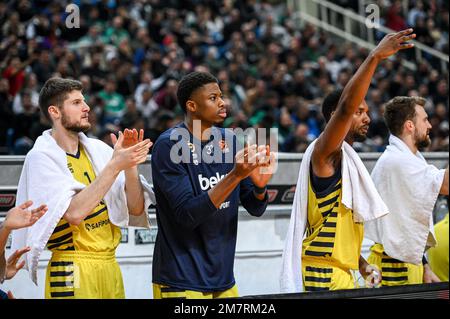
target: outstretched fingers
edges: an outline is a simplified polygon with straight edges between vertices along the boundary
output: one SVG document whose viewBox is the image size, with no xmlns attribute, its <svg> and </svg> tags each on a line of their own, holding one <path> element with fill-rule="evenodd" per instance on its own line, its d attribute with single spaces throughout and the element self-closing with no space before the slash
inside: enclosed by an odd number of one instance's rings
<svg viewBox="0 0 450 319">
<path fill-rule="evenodd" d="M 244 153 L 244 158 L 246 161 L 244 162 L 253 163 L 256 159 L 256 157 L 255 157 L 258 153 L 258 148 L 257 144 L 251 144 L 253 145 L 248 145 L 245 152 Z"/>
<path fill-rule="evenodd" d="M 406 44 L 401 44 L 399 49 L 401 50 L 406 49 L 408 49 L 414 47 L 414 44 L 412 43 L 404 43 Z"/>
<path fill-rule="evenodd" d="M 33 201 L 29 200 L 28 200 L 19 206 L 20 208 L 25 210 L 26 209 L 30 207 L 33 203 Z"/>
<path fill-rule="evenodd" d="M 23 268 L 25 264 L 25 260 L 22 261 L 18 264 L 16 266 L 16 270 L 18 271 Z"/>
<path fill-rule="evenodd" d="M 25 247 L 17 250 L 8 258 L 7 263 L 11 265 L 15 265 L 22 255 L 30 251 L 32 249 L 29 247 Z"/>
<path fill-rule="evenodd" d="M 134 128 L 131 132 L 130 136 L 131 136 L 133 141 L 136 142 L 138 142 L 139 135 L 136 129 Z"/>
<path fill-rule="evenodd" d="M 412 33 L 413 31 L 412 27 L 407 29 L 403 30 L 396 33 L 393 35 L 397 38 L 401 38 L 407 35 Z"/>
<path fill-rule="evenodd" d="M 412 35 L 405 36 L 401 38 L 400 37 L 401 42 L 407 42 L 413 40 L 415 37 L 416 39 L 416 34 L 410 34 Z"/>
<path fill-rule="evenodd" d="M 48 210 L 48 209 L 47 205 L 44 204 L 33 210 L 31 212 L 32 218 L 36 219 L 36 220 L 43 216 Z"/>
<path fill-rule="evenodd" d="M 149 149 L 153 144 L 150 139 L 146 139 L 142 141 L 131 147 L 130 148 L 131 151 L 135 152 L 145 148 Z"/>
<path fill-rule="evenodd" d="M 124 139 L 131 139 L 133 135 L 133 131 L 126 128 L 124 131 Z"/>
<path fill-rule="evenodd" d="M 412 28 L 410 28 L 396 33 L 394 37 L 399 40 L 399 49 L 406 49 L 414 47 L 414 44 L 412 43 L 406 43 L 416 38 L 416 34 L 414 33 Z"/>
<path fill-rule="evenodd" d="M 145 162 L 147 158 L 148 154 L 148 150 L 147 149 L 143 149 L 138 152 L 135 152 L 134 157 L 136 164 L 140 164 Z"/>
</svg>

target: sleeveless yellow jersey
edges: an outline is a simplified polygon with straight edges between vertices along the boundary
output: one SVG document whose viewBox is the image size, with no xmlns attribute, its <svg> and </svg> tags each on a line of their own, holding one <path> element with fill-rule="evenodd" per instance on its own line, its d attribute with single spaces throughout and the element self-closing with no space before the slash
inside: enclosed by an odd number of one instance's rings
<svg viewBox="0 0 450 319">
<path fill-rule="evenodd" d="M 47 248 L 52 251 L 71 250 L 91 252 L 103 252 L 114 251 L 120 242 L 121 236 L 120 228 L 112 224 L 110 221 L 107 208 L 102 200 L 87 217 L 77 226 L 69 224 L 63 217 L 59 222 L 47 244 Z M 67 154 L 67 165 L 73 176 L 79 182 L 88 185 L 96 178 L 96 176 L 90 161 L 82 145 L 80 144 L 78 153 L 74 155 Z"/>
<path fill-rule="evenodd" d="M 449 281 L 449 215 L 448 212 L 444 219 L 439 222 L 435 225 L 435 233 L 437 242 L 437 246 L 430 249 L 428 253 L 429 261 L 431 267 L 434 273 L 443 281 Z"/>
<path fill-rule="evenodd" d="M 303 242 L 302 253 L 302 258 L 304 261 L 311 260 L 321 260 L 334 266 L 346 269 L 359 269 L 359 259 L 363 237 L 363 223 L 354 223 L 352 211 L 346 208 L 341 201 L 342 191 L 341 177 L 337 182 L 322 192 L 315 192 L 309 179 L 308 194 L 308 210 L 306 236 Z"/>
</svg>

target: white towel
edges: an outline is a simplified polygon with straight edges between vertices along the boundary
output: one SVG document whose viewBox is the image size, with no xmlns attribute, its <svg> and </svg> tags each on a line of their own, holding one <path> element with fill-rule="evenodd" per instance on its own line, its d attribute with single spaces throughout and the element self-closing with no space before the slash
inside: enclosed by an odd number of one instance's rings
<svg viewBox="0 0 450 319">
<path fill-rule="evenodd" d="M 65 151 L 61 149 L 50 134 L 51 130 L 47 130 L 37 139 L 33 148 L 26 156 L 19 182 L 16 203 L 22 203 L 29 199 L 33 201 L 33 205 L 30 209 L 35 208 L 42 204 L 47 204 L 49 211 L 31 227 L 12 231 L 12 251 L 27 246 L 31 246 L 31 251 L 25 255 L 25 269 L 29 270 L 32 281 L 37 285 L 37 267 L 40 255 L 44 248 L 54 229 L 68 208 L 73 196 L 86 186 L 81 183 L 77 182 L 73 177 L 67 166 L 67 160 Z M 149 227 L 148 215 L 146 213 L 150 204 L 156 202 L 153 191 L 143 176 L 139 176 L 144 190 L 145 212 L 142 216 L 129 216 L 125 190 L 125 176 L 122 171 L 118 176 L 110 189 L 104 197 L 110 219 L 113 224 L 122 227 L 132 226 Z M 96 174 L 100 173 L 112 156 L 113 149 L 102 141 L 86 137 L 83 133 L 79 133 L 80 142 L 84 147 Z"/>
<path fill-rule="evenodd" d="M 286 238 L 282 261 L 282 268 L 280 278 L 280 286 L 281 292 L 287 293 L 292 292 L 299 292 L 303 291 L 302 268 L 301 260 L 302 254 L 302 243 L 305 232 L 307 220 L 308 188 L 310 163 L 316 140 L 307 149 L 303 156 L 300 168 L 292 209 L 290 223 Z M 360 222 L 364 222 L 378 218 L 388 213 L 387 207 L 382 200 L 375 187 L 365 166 L 355 151 L 348 143 L 344 142 L 342 148 L 342 203 L 349 209 L 353 211 L 355 221 Z"/>
<path fill-rule="evenodd" d="M 372 172 L 372 178 L 381 196 L 392 213 L 376 221 L 366 223 L 365 227 L 366 237 L 383 245 L 386 254 L 393 258 L 406 262 L 416 264 L 421 263 L 425 249 L 436 245 L 433 226 L 432 212 L 444 179 L 445 169 L 438 169 L 434 166 L 428 164 L 420 152 L 413 154 L 406 144 L 400 139 L 392 135 L 389 139 L 389 144 L 377 162 Z"/>
</svg>

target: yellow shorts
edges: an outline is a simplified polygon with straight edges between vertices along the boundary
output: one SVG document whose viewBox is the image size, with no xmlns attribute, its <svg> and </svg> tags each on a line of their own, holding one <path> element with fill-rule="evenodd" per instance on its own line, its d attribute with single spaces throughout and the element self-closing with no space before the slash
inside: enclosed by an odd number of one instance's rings
<svg viewBox="0 0 450 319">
<path fill-rule="evenodd" d="M 411 284 L 419 284 L 423 283 L 423 264 L 416 265 L 399 261 L 390 257 L 385 253 L 382 244 L 376 244 L 371 247 L 371 252 L 368 258 L 367 262 L 377 266 L 381 270 L 382 278 L 381 286 L 395 286 Z"/>
<path fill-rule="evenodd" d="M 189 290 L 185 290 L 158 284 L 153 283 L 153 299 L 165 299 L 169 298 L 186 299 L 208 299 L 225 298 L 229 298 L 238 297 L 238 290 L 236 285 L 229 289 L 224 291 L 216 292 L 202 292 Z"/>
<path fill-rule="evenodd" d="M 308 292 L 336 290 L 343 289 L 353 289 L 358 287 L 350 270 L 346 270 L 323 262 L 315 258 L 311 258 L 302 258 L 302 271 L 304 290 Z"/>
<path fill-rule="evenodd" d="M 50 299 L 50 298 L 89 299 L 107 299 L 114 298 L 121 299 L 125 298 L 124 288 L 121 271 L 115 257 L 115 252 L 84 252 L 72 251 L 64 252 L 54 251 L 47 267 L 46 278 L 45 298 Z"/>
</svg>

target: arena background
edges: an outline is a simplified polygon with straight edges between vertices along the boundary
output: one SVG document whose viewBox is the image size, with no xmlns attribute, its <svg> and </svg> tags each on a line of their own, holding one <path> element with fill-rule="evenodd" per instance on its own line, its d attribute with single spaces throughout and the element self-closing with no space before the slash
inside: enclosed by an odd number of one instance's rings
<svg viewBox="0 0 450 319">
<path fill-rule="evenodd" d="M 426 151 L 426 157 L 441 169 L 448 164 L 449 127 L 448 115 L 448 3 L 444 1 L 391 1 L 343 0 L 330 2 L 314 0 L 268 1 L 163 0 L 123 1 L 1 1 L 0 13 L 0 220 L 15 201 L 15 193 L 23 158 L 41 132 L 50 126 L 40 114 L 37 101 L 40 88 L 48 78 L 55 75 L 80 79 L 84 85 L 84 94 L 91 108 L 90 119 L 92 126 L 89 135 L 110 142 L 108 133 L 132 127 L 145 129 L 145 135 L 154 141 L 165 130 L 182 119 L 182 113 L 175 96 L 177 81 L 185 74 L 194 70 L 207 70 L 217 75 L 226 99 L 229 116 L 224 127 L 278 128 L 278 148 L 282 152 L 280 168 L 270 184 L 271 203 L 266 214 L 260 219 L 250 218 L 243 211 L 240 217 L 235 272 L 241 296 L 279 293 L 278 279 L 282 251 L 301 154 L 313 139 L 319 135 L 325 124 L 320 111 L 321 100 L 331 90 L 344 87 L 373 46 L 387 33 L 412 26 L 417 34 L 415 49 L 399 53 L 379 66 L 366 98 L 370 107 L 372 120 L 368 141 L 354 145 L 370 170 L 387 143 L 388 131 L 382 119 L 384 104 L 395 95 L 420 95 L 427 99 L 426 109 L 433 127 L 431 132 L 432 144 Z M 117 254 L 123 272 L 127 298 L 151 298 L 151 263 L 156 227 L 149 230 L 123 229 L 123 243 L 119 246 Z M 25 298 L 43 298 L 44 272 L 50 253 L 46 250 L 39 265 L 39 286 L 35 287 L 24 270 L 1 287 Z M 445 198 L 439 198 L 435 211 L 435 222 L 441 219 L 448 210 Z M 148 163 L 140 168 L 145 177 L 151 176 Z M 370 241 L 364 241 L 363 254 L 367 254 Z M 149 213 L 155 224 L 153 209 Z"/>
</svg>

